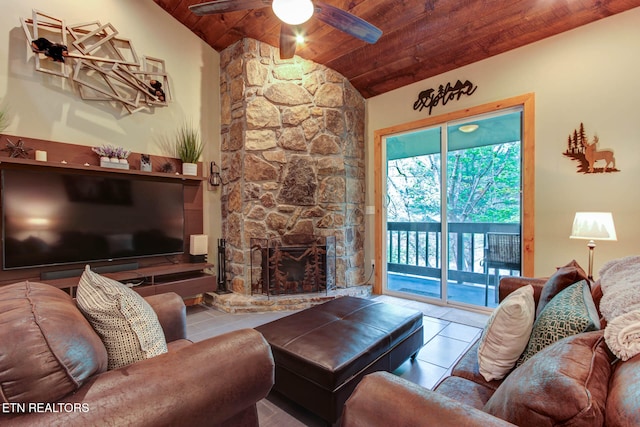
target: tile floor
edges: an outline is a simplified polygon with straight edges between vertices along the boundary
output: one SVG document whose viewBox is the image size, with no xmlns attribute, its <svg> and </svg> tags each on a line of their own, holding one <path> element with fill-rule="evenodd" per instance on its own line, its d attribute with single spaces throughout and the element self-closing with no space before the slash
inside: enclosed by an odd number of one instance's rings
<svg viewBox="0 0 640 427">
<path fill-rule="evenodd" d="M 425 303 L 386 296 L 373 296 L 383 302 L 415 308 L 424 314 L 424 345 L 413 362 L 408 360 L 396 370 L 395 374 L 428 388 L 434 387 L 443 376 L 449 375 L 453 365 L 466 350 L 478 338 L 489 315 L 448 307 L 443 307 Z M 187 308 L 187 332 L 190 340 L 198 341 L 242 328 L 252 328 L 291 314 L 291 311 L 244 314 L 229 314 L 204 305 L 198 305 Z M 322 420 L 274 392 L 258 404 L 258 410 L 261 427 L 298 427 L 305 426 L 314 427 L 327 425 Z"/>
</svg>

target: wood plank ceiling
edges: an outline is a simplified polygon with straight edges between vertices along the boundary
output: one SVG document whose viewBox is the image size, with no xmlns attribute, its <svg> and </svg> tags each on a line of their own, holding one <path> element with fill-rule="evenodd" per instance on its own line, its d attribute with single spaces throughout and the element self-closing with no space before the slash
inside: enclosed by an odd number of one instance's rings
<svg viewBox="0 0 640 427">
<path fill-rule="evenodd" d="M 389 91 L 572 29 L 603 18 L 640 6 L 640 0 L 391 0 L 322 0 L 326 3 L 351 12 L 381 29 L 383 34 L 376 44 L 370 45 L 337 30 L 313 17 L 301 26 L 307 41 L 296 49 L 296 55 L 323 65 L 342 73 L 366 99 Z M 269 7 L 260 9 L 199 17 L 189 11 L 188 6 L 206 0 L 153 0 L 160 6 L 219 52 L 244 37 L 249 37 L 278 47 L 280 22 Z"/>
</svg>

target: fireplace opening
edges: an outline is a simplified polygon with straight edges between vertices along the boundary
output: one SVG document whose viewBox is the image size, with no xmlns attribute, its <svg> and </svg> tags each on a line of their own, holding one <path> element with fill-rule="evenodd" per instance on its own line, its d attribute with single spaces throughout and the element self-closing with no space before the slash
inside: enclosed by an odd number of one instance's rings
<svg viewBox="0 0 640 427">
<path fill-rule="evenodd" d="M 302 245 L 284 246 L 279 240 L 259 239 L 251 239 L 251 284 L 252 294 L 263 294 L 268 296 L 326 292 L 335 288 L 336 262 L 335 237 L 316 237 L 309 239 L 310 243 Z"/>
</svg>

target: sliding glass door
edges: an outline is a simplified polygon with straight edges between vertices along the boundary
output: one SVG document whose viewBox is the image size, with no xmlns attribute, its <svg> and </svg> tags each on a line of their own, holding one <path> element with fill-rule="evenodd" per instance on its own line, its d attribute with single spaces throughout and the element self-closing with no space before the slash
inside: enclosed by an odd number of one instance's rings
<svg viewBox="0 0 640 427">
<path fill-rule="evenodd" d="M 442 253 L 442 185 L 443 157 L 441 153 L 444 129 L 441 125 L 414 131 L 406 134 L 391 136 L 386 139 L 387 186 L 386 223 L 387 237 L 386 246 L 387 250 L 386 277 L 387 289 L 401 293 L 408 293 L 425 297 L 441 299 Z"/>
<path fill-rule="evenodd" d="M 523 115 L 521 106 L 486 114 L 464 118 L 387 136 L 383 140 L 386 168 L 386 181 L 384 214 L 386 229 L 384 246 L 386 261 L 385 292 L 422 298 L 493 308 L 497 302 L 497 278 L 504 274 L 516 274 L 522 271 L 522 192 Z M 493 247 L 497 241 L 501 247 Z"/>
</svg>

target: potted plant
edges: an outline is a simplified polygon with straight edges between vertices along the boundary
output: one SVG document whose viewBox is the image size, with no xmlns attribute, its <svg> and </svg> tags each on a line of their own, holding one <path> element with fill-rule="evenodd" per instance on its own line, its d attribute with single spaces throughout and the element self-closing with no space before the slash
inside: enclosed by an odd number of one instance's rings
<svg viewBox="0 0 640 427">
<path fill-rule="evenodd" d="M 118 147 L 116 150 L 116 155 L 119 161 L 119 163 L 124 164 L 128 164 L 128 158 L 131 152 L 127 150 L 122 147 Z"/>
<path fill-rule="evenodd" d="M 130 151 L 123 148 L 110 145 L 104 145 L 97 147 L 93 147 L 92 151 L 96 153 L 100 158 L 100 167 L 106 167 L 122 169 L 129 169 L 129 165 L 127 159 L 130 154 Z"/>
<path fill-rule="evenodd" d="M 177 132 L 175 143 L 176 155 L 182 162 L 183 174 L 186 175 L 197 175 L 197 163 L 201 156 L 204 148 L 199 132 L 190 125 L 184 124 Z"/>
</svg>

